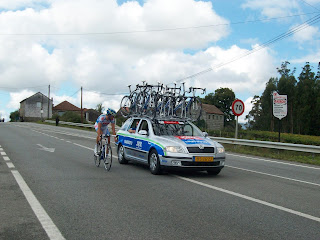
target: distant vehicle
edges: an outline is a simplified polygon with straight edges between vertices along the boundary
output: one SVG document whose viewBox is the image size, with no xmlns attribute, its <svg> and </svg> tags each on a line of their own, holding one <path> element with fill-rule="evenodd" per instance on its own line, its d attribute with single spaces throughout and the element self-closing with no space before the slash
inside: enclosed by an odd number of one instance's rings
<svg viewBox="0 0 320 240">
<path fill-rule="evenodd" d="M 225 150 L 222 145 L 208 138 L 206 134 L 189 121 L 182 121 L 178 119 L 163 120 L 140 117 L 130 117 L 123 125 L 117 133 L 118 142 L 116 143 L 119 163 L 124 164 L 130 161 L 136 161 L 148 165 L 152 174 L 160 174 L 163 168 L 181 168 L 201 171 L 206 170 L 208 174 L 215 175 L 219 174 L 225 163 Z M 136 131 L 129 131 L 133 129 Z"/>
</svg>

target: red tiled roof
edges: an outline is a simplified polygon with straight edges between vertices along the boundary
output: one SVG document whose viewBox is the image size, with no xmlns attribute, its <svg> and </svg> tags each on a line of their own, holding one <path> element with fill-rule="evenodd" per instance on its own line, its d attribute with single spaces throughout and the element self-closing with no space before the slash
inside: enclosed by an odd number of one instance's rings
<svg viewBox="0 0 320 240">
<path fill-rule="evenodd" d="M 62 102 L 54 107 L 53 106 L 53 110 L 71 111 L 81 111 L 81 109 L 79 108 L 67 101 L 64 101 Z"/>
<path fill-rule="evenodd" d="M 205 113 L 213 114 L 224 115 L 224 113 L 219 109 L 217 107 L 213 105 L 207 104 L 202 104 L 202 107 L 203 111 L 207 112 Z"/>
</svg>

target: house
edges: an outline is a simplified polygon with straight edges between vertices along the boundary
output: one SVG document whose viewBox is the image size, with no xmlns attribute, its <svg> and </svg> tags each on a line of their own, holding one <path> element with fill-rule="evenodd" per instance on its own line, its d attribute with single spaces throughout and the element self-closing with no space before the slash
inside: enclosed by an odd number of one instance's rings
<svg viewBox="0 0 320 240">
<path fill-rule="evenodd" d="M 219 130 L 223 129 L 224 125 L 224 113 L 219 109 L 216 106 L 208 104 L 202 104 L 202 115 L 200 119 L 201 119 L 205 120 L 206 124 L 206 129 L 211 130 Z"/>
<path fill-rule="evenodd" d="M 79 114 L 81 114 L 81 108 L 79 108 L 67 101 L 64 101 L 53 107 L 53 113 L 54 115 L 57 114 L 60 116 L 61 116 L 66 112 L 75 112 Z"/>
<path fill-rule="evenodd" d="M 53 114 L 57 114 L 57 115 L 61 116 L 66 112 L 74 112 L 80 115 L 81 113 L 81 108 L 78 107 L 74 105 L 67 101 L 64 101 L 53 107 Z M 100 114 L 99 112 L 93 109 L 88 109 L 84 108 L 83 110 L 82 108 L 84 118 L 89 122 L 95 122 L 99 116 Z"/>
<path fill-rule="evenodd" d="M 52 105 L 53 100 L 51 98 L 51 100 L 46 96 L 40 92 L 37 92 L 37 93 L 25 99 L 20 102 L 19 116 L 21 121 L 34 121 L 46 119 L 52 117 Z"/>
</svg>

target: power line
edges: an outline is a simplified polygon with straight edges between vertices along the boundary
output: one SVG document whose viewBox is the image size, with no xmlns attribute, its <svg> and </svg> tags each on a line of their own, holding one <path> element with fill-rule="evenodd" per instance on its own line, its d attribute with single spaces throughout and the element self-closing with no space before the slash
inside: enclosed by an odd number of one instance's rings
<svg viewBox="0 0 320 240">
<path fill-rule="evenodd" d="M 127 34 L 144 33 L 153 32 L 157 32 L 174 31 L 192 29 L 208 28 L 222 26 L 234 25 L 251 23 L 262 22 L 273 20 L 302 16 L 307 15 L 316 14 L 319 12 L 313 12 L 311 13 L 300 14 L 294 15 L 283 16 L 281 17 L 267 18 L 252 20 L 243 21 L 227 23 L 215 24 L 206 25 L 198 26 L 180 27 L 170 28 L 155 29 L 143 30 L 123 31 L 111 32 L 106 32 L 78 33 L 0 33 L 0 36 L 76 36 L 97 35 L 106 35 Z"/>
<path fill-rule="evenodd" d="M 259 46 L 247 51 L 247 52 L 228 61 L 217 65 L 215 67 L 211 67 L 199 72 L 184 78 L 183 78 L 177 81 L 181 82 L 187 79 L 189 79 L 197 76 L 202 75 L 213 70 L 221 67 L 236 61 L 254 53 L 265 48 L 270 45 L 275 43 L 296 33 L 319 22 L 320 20 L 320 14 L 310 19 L 299 25 L 284 33 L 279 35 L 276 37 L 266 42 Z"/>
<path fill-rule="evenodd" d="M 82 89 L 80 87 L 80 89 L 75 92 L 75 93 L 70 96 L 71 97 L 72 97 L 76 94 Z"/>
<path fill-rule="evenodd" d="M 314 8 L 319 11 L 320 11 L 320 9 L 314 6 L 307 2 L 303 0 L 299 0 L 310 6 Z"/>
</svg>

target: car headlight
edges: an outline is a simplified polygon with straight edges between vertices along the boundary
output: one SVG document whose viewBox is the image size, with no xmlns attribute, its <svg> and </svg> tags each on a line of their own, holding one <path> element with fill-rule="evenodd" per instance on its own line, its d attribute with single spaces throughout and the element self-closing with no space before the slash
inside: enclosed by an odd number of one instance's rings
<svg viewBox="0 0 320 240">
<path fill-rule="evenodd" d="M 218 147 L 217 150 L 218 153 L 224 153 L 225 151 L 224 147 Z"/>
<path fill-rule="evenodd" d="M 177 153 L 185 153 L 184 149 L 182 147 L 178 146 L 167 146 L 166 148 L 165 146 L 165 150 L 166 152 Z"/>
</svg>

